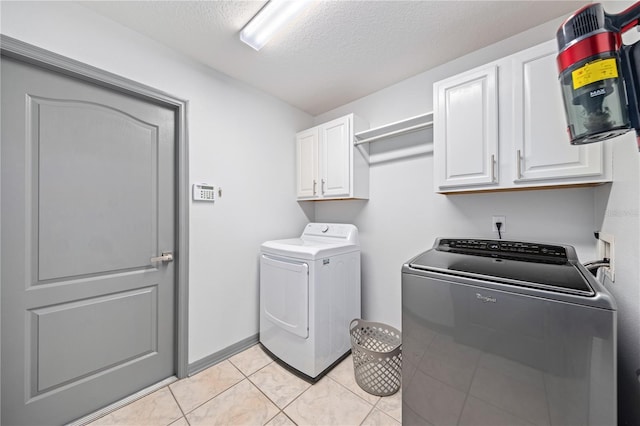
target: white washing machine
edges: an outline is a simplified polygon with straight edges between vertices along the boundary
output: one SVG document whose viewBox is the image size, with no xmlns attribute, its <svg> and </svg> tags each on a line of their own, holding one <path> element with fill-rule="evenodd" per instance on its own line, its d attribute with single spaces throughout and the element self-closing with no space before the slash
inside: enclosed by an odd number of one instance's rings
<svg viewBox="0 0 640 426">
<path fill-rule="evenodd" d="M 270 353 L 308 380 L 316 381 L 350 352 L 349 322 L 361 316 L 360 250 L 357 227 L 349 224 L 309 223 L 305 228 L 300 238 L 269 241 L 262 243 L 260 261 L 260 342 Z"/>
</svg>

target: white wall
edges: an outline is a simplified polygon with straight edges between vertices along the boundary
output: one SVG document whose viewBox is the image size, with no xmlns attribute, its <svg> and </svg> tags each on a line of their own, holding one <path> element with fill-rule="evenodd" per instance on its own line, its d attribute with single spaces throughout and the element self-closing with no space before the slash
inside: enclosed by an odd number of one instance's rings
<svg viewBox="0 0 640 426">
<path fill-rule="evenodd" d="M 197 63 L 145 37 L 107 19 L 76 3 L 60 2 L 2 2 L 1 33 L 153 87 L 189 101 L 188 115 L 191 182 L 205 181 L 223 187 L 223 196 L 214 204 L 192 202 L 190 212 L 189 350 L 189 362 L 194 362 L 258 333 L 258 246 L 265 240 L 290 237 L 299 233 L 309 219 L 294 198 L 294 132 L 312 126 L 312 117 L 267 95 Z"/>
<path fill-rule="evenodd" d="M 619 309 L 619 424 L 640 425 L 640 384 L 635 370 L 640 370 L 640 230 L 639 222 L 640 190 L 640 158 L 633 133 L 607 142 L 614 150 L 614 183 L 597 187 L 449 196 L 434 194 L 433 187 L 432 132 L 423 132 L 371 144 L 372 162 L 370 169 L 370 199 L 366 201 L 341 201 L 316 203 L 316 221 L 352 222 L 359 227 L 362 247 L 363 278 L 363 316 L 368 319 L 386 322 L 399 327 L 401 322 L 400 299 L 400 269 L 403 262 L 431 246 L 436 236 L 496 237 L 491 231 L 491 215 L 506 215 L 506 238 L 567 243 L 575 246 L 581 261 L 594 260 L 597 253 L 593 232 L 599 229 L 615 236 L 616 268 L 616 282 L 608 285 L 617 300 Z M 316 124 L 350 112 L 360 115 L 374 127 L 427 112 L 432 110 L 432 82 L 483 64 L 553 38 L 563 19 L 558 19 L 413 77 L 373 94 L 316 117 Z M 615 13 L 629 6 L 632 2 L 607 2 L 604 7 L 608 12 Z M 400 147 L 422 147 L 426 154 L 404 158 Z M 395 160 L 378 162 L 384 156 Z"/>
</svg>

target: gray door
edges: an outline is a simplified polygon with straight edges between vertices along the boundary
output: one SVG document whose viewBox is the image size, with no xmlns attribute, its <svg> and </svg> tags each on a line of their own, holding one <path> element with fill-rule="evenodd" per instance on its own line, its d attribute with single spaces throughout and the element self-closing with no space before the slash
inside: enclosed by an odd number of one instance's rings
<svg viewBox="0 0 640 426">
<path fill-rule="evenodd" d="M 175 328 L 174 296 L 175 290 L 174 263 L 149 259 L 174 250 L 175 230 L 175 113 L 173 109 L 2 56 L 1 71 L 2 98 L 1 123 L 1 204 L 2 424 L 60 424 L 81 417 L 174 374 Z"/>
</svg>

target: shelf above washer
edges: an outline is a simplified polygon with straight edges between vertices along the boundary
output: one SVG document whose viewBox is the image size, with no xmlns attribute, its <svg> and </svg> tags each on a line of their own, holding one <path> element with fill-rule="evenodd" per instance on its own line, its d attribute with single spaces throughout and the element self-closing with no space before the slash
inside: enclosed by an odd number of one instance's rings
<svg viewBox="0 0 640 426">
<path fill-rule="evenodd" d="M 421 130 L 433 126 L 433 112 L 426 113 L 416 116 L 381 126 L 371 129 L 356 133 L 354 136 L 354 145 L 358 145 L 372 142 L 390 137 Z"/>
</svg>

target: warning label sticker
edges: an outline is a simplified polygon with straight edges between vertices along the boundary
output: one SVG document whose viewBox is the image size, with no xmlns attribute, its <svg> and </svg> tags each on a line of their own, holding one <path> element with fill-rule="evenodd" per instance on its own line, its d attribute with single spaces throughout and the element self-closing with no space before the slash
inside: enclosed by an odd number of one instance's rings
<svg viewBox="0 0 640 426">
<path fill-rule="evenodd" d="M 586 85 L 599 81 L 612 78 L 618 78 L 618 72 L 616 58 L 611 58 L 609 59 L 604 59 L 595 61 L 587 64 L 582 67 L 577 69 L 572 72 L 573 89 L 577 89 Z"/>
</svg>

